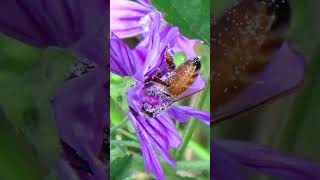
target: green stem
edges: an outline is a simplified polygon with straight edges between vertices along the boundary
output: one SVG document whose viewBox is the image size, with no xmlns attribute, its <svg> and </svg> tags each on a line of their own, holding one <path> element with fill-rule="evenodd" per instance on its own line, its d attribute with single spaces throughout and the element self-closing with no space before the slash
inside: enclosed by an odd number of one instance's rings
<svg viewBox="0 0 320 180">
<path fill-rule="evenodd" d="M 132 134 L 122 129 L 119 129 L 116 131 L 127 137 L 133 140 L 137 141 L 136 135 L 135 137 L 133 134 Z"/>
<path fill-rule="evenodd" d="M 208 170 L 210 167 L 210 161 L 208 160 L 189 160 L 185 161 L 177 161 L 176 164 L 176 169 L 185 170 L 195 170 L 199 171 L 200 170 Z M 133 155 L 133 159 L 136 163 L 137 164 L 141 164 L 143 167 L 144 162 L 143 158 L 141 156 L 137 155 Z M 161 163 L 164 167 L 167 163 L 167 162 L 163 160 L 160 160 Z"/>
<path fill-rule="evenodd" d="M 314 91 L 314 87 L 317 83 L 319 74 L 320 64 L 319 57 L 320 59 L 320 53 L 317 53 L 312 60 L 312 62 L 309 67 L 311 67 L 310 68 L 307 74 L 307 78 L 306 78 L 304 83 L 304 87 L 301 92 L 295 100 L 289 117 L 289 121 L 281 132 L 279 144 L 278 146 L 282 149 L 286 151 L 292 151 L 294 148 L 296 144 L 297 137 L 299 134 L 300 130 L 303 126 L 304 119 L 309 108 L 309 103 L 310 101 L 313 97 Z M 320 46 L 316 49 L 320 50 Z"/>
<path fill-rule="evenodd" d="M 184 134 L 183 137 L 182 145 L 180 147 L 176 152 L 175 156 L 176 158 L 176 160 L 180 160 L 182 157 L 186 149 L 189 142 L 196 127 L 198 122 L 196 119 L 192 118 L 189 123 L 187 129 Z M 209 91 L 209 85 L 207 85 L 201 95 L 199 102 L 197 106 L 198 109 L 202 109 L 203 106 L 206 98 Z"/>
<path fill-rule="evenodd" d="M 140 148 L 140 144 L 134 141 L 124 141 L 116 140 L 112 140 L 110 141 L 111 145 L 121 146 L 125 146 L 137 148 L 141 149 Z"/>
<path fill-rule="evenodd" d="M 110 134 L 114 133 L 117 129 L 121 128 L 126 125 L 126 124 L 128 121 L 127 117 L 125 117 L 124 120 L 117 125 L 111 128 L 110 133 Z"/>
</svg>

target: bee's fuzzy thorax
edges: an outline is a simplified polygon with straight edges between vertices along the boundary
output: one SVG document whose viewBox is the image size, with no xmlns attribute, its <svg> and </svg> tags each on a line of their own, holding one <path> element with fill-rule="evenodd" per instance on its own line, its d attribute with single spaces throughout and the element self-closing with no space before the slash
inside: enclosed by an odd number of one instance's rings
<svg viewBox="0 0 320 180">
<path fill-rule="evenodd" d="M 168 89 L 168 90 L 172 96 L 178 96 L 187 90 L 187 89 L 193 82 L 198 75 L 198 72 L 201 66 L 201 64 L 199 58 L 194 58 L 185 61 L 171 73 L 171 74 L 165 81 L 169 84 Z"/>
</svg>

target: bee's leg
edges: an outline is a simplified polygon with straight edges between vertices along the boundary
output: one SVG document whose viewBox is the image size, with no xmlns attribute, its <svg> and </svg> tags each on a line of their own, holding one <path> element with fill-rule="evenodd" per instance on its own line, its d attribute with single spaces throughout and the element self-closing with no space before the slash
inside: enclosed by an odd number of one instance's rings
<svg viewBox="0 0 320 180">
<path fill-rule="evenodd" d="M 162 76 L 162 74 L 160 68 L 157 68 L 156 72 L 155 77 L 161 78 Z"/>
<path fill-rule="evenodd" d="M 157 78 L 159 78 L 159 80 L 162 76 L 160 68 L 157 68 L 155 75 L 151 76 L 147 76 L 144 81 L 145 83 L 148 82 L 152 81 Z"/>
<path fill-rule="evenodd" d="M 165 57 L 166 63 L 168 67 L 169 71 L 171 71 L 175 70 L 176 67 L 174 63 L 174 57 L 172 53 L 170 48 L 167 46 L 165 50 Z"/>
<path fill-rule="evenodd" d="M 161 79 L 156 77 L 154 77 L 154 79 L 152 81 L 156 82 L 163 85 L 167 87 L 169 86 L 169 84 Z"/>
<path fill-rule="evenodd" d="M 150 81 L 156 82 L 163 85 L 167 87 L 169 86 L 169 84 L 161 79 L 159 78 L 161 77 L 153 76 L 151 77 L 149 77 L 145 78 L 144 83 L 152 82 Z"/>
</svg>

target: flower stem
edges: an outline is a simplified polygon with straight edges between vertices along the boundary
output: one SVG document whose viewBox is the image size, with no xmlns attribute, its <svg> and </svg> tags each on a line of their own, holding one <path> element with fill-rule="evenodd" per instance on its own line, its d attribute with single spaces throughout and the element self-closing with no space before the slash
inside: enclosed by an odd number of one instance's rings
<svg viewBox="0 0 320 180">
<path fill-rule="evenodd" d="M 297 98 L 296 98 L 290 114 L 288 122 L 282 131 L 280 136 L 280 140 L 278 146 L 286 151 L 292 151 L 296 144 L 299 133 L 301 130 L 309 109 L 310 109 L 310 102 L 314 97 L 315 85 L 316 87 L 318 79 L 320 72 L 319 74 L 320 63 L 319 59 L 320 55 L 319 51 L 317 51 L 313 58 L 308 70 L 306 79 L 305 80 L 304 87 L 301 91 Z M 318 45 L 317 50 L 320 50 L 320 45 Z"/>
<path fill-rule="evenodd" d="M 116 140 L 112 140 L 109 142 L 113 145 L 122 146 L 126 146 L 130 147 L 139 148 L 140 150 L 140 146 L 139 143 L 132 141 L 126 141 Z"/>
<path fill-rule="evenodd" d="M 137 137 L 130 133 L 122 129 L 119 129 L 116 131 L 127 137 L 133 140 L 137 141 L 138 140 Z"/>
<path fill-rule="evenodd" d="M 125 126 L 128 121 L 127 117 L 125 117 L 124 120 L 117 125 L 111 128 L 110 130 L 110 134 L 111 134 L 118 129 L 123 127 L 124 126 Z"/>
<path fill-rule="evenodd" d="M 197 126 L 198 122 L 196 119 L 192 118 L 189 123 L 187 129 L 184 134 L 183 137 L 182 145 L 180 147 L 176 152 L 175 155 L 176 160 L 180 160 L 182 157 L 184 153 L 191 138 L 194 131 Z M 203 107 L 204 103 L 208 93 L 209 93 L 209 85 L 207 85 L 204 90 L 201 94 L 201 95 L 198 105 L 197 103 L 197 108 L 200 109 Z"/>
</svg>

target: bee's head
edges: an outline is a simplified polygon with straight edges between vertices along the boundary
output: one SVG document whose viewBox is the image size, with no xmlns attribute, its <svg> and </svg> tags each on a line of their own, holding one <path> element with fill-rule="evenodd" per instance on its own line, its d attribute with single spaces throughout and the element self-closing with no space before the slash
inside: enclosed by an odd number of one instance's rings
<svg viewBox="0 0 320 180">
<path fill-rule="evenodd" d="M 271 30 L 276 30 L 283 27 L 288 25 L 290 20 L 291 14 L 291 10 L 289 2 L 289 0 L 257 0 L 266 3 L 268 8 L 266 12 L 270 15 L 274 15 L 275 16 L 275 20 L 271 27 Z"/>
<path fill-rule="evenodd" d="M 195 57 L 188 60 L 195 66 L 197 71 L 200 70 L 201 66 L 200 58 L 199 57 Z"/>
</svg>

